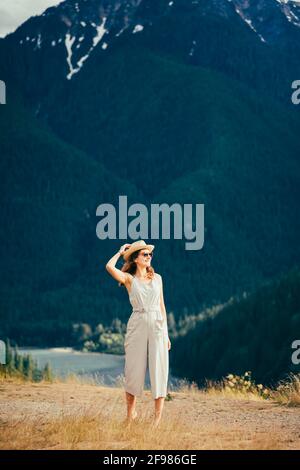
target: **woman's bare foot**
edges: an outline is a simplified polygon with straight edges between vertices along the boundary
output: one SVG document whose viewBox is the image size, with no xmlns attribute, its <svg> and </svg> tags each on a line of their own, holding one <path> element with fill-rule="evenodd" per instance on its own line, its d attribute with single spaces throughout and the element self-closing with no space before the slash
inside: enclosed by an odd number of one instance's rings
<svg viewBox="0 0 300 470">
<path fill-rule="evenodd" d="M 161 420 L 161 416 L 156 416 L 153 422 L 152 423 L 151 427 L 154 429 L 156 429 L 159 425 Z"/>
<path fill-rule="evenodd" d="M 134 410 L 131 415 L 132 416 L 127 416 L 125 420 L 125 424 L 129 424 L 134 421 L 135 421 L 135 418 L 136 420 L 138 414 L 137 414 L 136 410 Z"/>
</svg>

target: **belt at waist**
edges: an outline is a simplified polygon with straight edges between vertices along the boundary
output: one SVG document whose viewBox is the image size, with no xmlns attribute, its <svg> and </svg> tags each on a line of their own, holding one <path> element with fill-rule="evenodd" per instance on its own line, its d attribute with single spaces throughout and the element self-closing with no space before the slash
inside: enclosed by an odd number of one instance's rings
<svg viewBox="0 0 300 470">
<path fill-rule="evenodd" d="M 140 313 L 148 311 L 160 311 L 160 307 L 155 306 L 151 307 L 151 306 L 149 307 L 134 307 L 132 311 L 135 312 L 140 312 Z"/>
<path fill-rule="evenodd" d="M 166 327 L 166 323 L 160 307 L 135 307 L 132 309 L 132 313 L 139 313 L 154 312 L 156 313 L 155 318 L 155 319 L 161 321 L 159 322 L 164 322 L 165 327 Z"/>
<path fill-rule="evenodd" d="M 151 312 L 155 312 L 159 315 L 155 316 L 159 319 L 163 320 L 163 318 L 160 307 L 151 306 L 149 307 L 134 307 L 132 311 L 132 313 L 140 313 Z"/>
</svg>

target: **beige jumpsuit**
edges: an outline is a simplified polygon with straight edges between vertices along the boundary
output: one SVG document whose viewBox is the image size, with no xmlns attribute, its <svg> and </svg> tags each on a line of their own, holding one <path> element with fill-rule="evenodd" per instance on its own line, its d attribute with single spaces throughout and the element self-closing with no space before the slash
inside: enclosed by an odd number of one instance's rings
<svg viewBox="0 0 300 470">
<path fill-rule="evenodd" d="M 147 366 L 147 357 L 149 360 L 149 372 L 151 387 L 151 391 L 153 399 L 160 397 L 166 397 L 167 393 L 167 388 L 169 368 L 168 334 L 167 327 L 167 323 L 161 310 L 160 301 L 160 296 L 162 285 L 162 277 L 156 272 L 152 281 L 143 281 L 133 276 L 129 298 L 131 304 L 133 309 L 127 323 L 127 327 L 124 344 L 125 352 L 125 390 L 135 396 L 141 396 L 144 388 L 145 375 Z"/>
</svg>

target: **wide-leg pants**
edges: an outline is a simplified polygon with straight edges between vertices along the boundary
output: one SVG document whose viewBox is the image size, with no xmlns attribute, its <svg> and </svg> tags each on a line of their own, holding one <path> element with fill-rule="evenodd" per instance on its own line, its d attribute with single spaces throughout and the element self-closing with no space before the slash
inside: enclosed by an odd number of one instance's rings
<svg viewBox="0 0 300 470">
<path fill-rule="evenodd" d="M 154 400 L 159 397 L 166 397 L 167 391 L 169 368 L 169 359 L 168 342 L 167 325 L 159 308 L 142 308 L 138 310 L 136 308 L 128 319 L 124 345 L 125 353 L 125 390 L 131 394 L 137 396 L 141 396 L 143 392 L 147 365 L 147 358 L 149 361 L 149 372 L 152 396 Z"/>
</svg>

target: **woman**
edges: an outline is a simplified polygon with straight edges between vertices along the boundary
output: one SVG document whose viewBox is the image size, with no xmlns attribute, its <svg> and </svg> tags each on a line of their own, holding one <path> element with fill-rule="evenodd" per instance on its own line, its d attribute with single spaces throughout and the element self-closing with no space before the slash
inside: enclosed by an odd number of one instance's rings
<svg viewBox="0 0 300 470">
<path fill-rule="evenodd" d="M 154 245 L 147 245 L 144 240 L 139 240 L 130 244 L 124 244 L 120 249 L 106 264 L 106 269 L 119 284 L 126 287 L 133 310 L 128 320 L 124 344 L 125 354 L 125 389 L 127 405 L 127 422 L 131 422 L 137 415 L 135 408 L 136 404 L 136 397 L 142 395 L 147 364 L 147 354 L 149 348 L 149 371 L 152 396 L 155 401 L 155 418 L 153 424 L 157 428 L 161 418 L 164 401 L 167 394 L 167 387 L 169 367 L 169 351 L 171 344 L 168 335 L 166 310 L 164 302 L 162 279 L 161 275 L 155 273 L 151 263 Z M 114 267 L 121 255 L 125 262 L 121 270 Z"/>
</svg>

